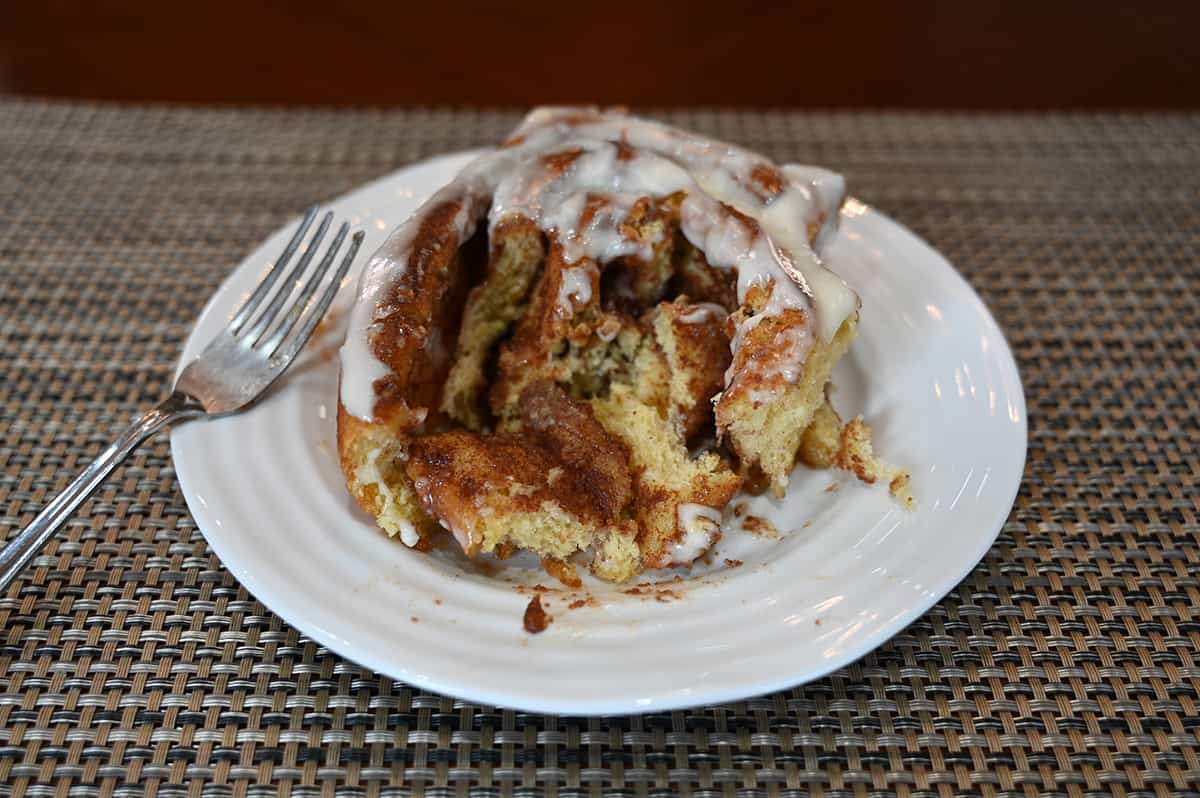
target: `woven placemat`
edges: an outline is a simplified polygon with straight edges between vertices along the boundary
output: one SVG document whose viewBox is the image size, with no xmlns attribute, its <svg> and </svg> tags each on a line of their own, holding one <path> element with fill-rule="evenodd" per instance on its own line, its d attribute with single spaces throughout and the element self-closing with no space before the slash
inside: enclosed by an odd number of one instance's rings
<svg viewBox="0 0 1200 798">
<path fill-rule="evenodd" d="M 1031 446 L 1021 493 L 995 547 L 964 583 L 919 621 L 865 659 L 813 684 L 753 700 L 637 717 L 579 718 L 527 714 L 433 695 L 366 671 L 299 635 L 244 590 L 207 548 L 179 493 L 164 438 L 140 450 L 0 600 L 0 795 L 406 794 L 439 796 L 1116 795 L 1200 796 L 1200 426 L 1200 116 L 1012 116 L 677 112 L 671 120 L 788 159 L 821 163 L 845 172 L 854 193 L 925 236 L 957 265 L 994 311 L 1016 352 L 1028 398 Z M 0 113 L 0 533 L 11 536 L 138 411 L 159 399 L 190 325 L 213 290 L 243 254 L 298 210 L 421 157 L 495 141 L 518 117 L 508 112 L 298 113 L 116 109 L 5 100 Z"/>
</svg>

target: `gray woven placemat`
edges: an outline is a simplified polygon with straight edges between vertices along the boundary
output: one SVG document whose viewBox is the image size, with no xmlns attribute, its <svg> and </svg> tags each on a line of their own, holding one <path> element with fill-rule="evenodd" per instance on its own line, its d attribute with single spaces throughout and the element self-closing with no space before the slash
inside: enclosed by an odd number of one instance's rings
<svg viewBox="0 0 1200 798">
<path fill-rule="evenodd" d="M 0 600 L 0 795 L 131 794 L 244 795 L 252 793 L 577 796 L 972 795 L 1200 795 L 1200 489 L 1200 117 L 691 113 L 673 113 L 672 120 L 789 159 L 819 162 L 846 172 L 854 192 L 924 235 L 957 265 L 993 309 L 1016 352 L 1029 402 L 1030 451 L 1020 497 L 994 549 L 964 583 L 924 617 L 867 658 L 813 684 L 753 700 L 655 715 L 590 719 L 532 715 L 435 696 L 363 670 L 299 635 L 242 589 L 208 549 L 180 497 L 164 439 L 140 451 Z M 138 410 L 158 399 L 185 335 L 209 294 L 244 253 L 313 198 L 329 197 L 423 156 L 495 141 L 517 116 L 491 113 L 288 113 L 118 109 L 5 101 L 0 109 L 0 531 L 11 535 Z"/>
</svg>

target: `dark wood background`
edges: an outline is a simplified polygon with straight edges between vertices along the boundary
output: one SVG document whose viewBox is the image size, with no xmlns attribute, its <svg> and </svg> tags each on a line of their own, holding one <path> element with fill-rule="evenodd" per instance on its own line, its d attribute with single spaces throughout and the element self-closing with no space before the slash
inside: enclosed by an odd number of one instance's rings
<svg viewBox="0 0 1200 798">
<path fill-rule="evenodd" d="M 609 104 L 829 107 L 1058 108 L 1198 108 L 1200 100 L 1200 2 L 1154 2 L 860 2 L 774 3 L 755 0 L 679 3 L 570 2 L 365 2 L 181 2 L 154 0 L 55 2 L 4 0 L 0 4 L 0 92 L 93 99 L 237 104 L 521 106 L 544 102 L 593 102 Z"/>
</svg>

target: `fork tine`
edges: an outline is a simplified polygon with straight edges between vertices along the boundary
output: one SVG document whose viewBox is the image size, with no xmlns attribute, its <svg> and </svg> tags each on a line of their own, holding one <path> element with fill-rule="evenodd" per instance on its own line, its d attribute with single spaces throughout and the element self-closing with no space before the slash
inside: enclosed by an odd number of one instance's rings
<svg viewBox="0 0 1200 798">
<path fill-rule="evenodd" d="M 363 231 L 356 231 L 352 237 L 350 245 L 332 280 L 326 287 L 313 308 L 305 315 L 298 332 L 288 338 L 281 347 L 285 362 L 289 362 L 308 340 L 318 324 L 324 316 L 337 293 L 355 257 L 364 237 Z"/>
<path fill-rule="evenodd" d="M 259 346 L 268 356 L 272 355 L 279 345 L 290 333 L 333 262 L 349 230 L 349 224 L 343 221 L 325 255 L 311 274 L 299 295 L 295 298 L 283 319 Z"/>
<path fill-rule="evenodd" d="M 297 230 L 278 259 L 233 317 L 230 328 L 233 334 L 237 335 L 241 328 L 254 313 L 267 295 L 299 246 L 316 216 L 319 206 L 313 205 L 307 209 Z"/>
<path fill-rule="evenodd" d="M 285 283 L 276 291 L 266 308 L 245 334 L 252 346 L 257 345 L 291 294 L 300 283 L 308 267 L 319 247 L 333 217 L 332 212 L 327 212 L 322 218 L 315 233 L 298 261 L 289 273 Z"/>
</svg>

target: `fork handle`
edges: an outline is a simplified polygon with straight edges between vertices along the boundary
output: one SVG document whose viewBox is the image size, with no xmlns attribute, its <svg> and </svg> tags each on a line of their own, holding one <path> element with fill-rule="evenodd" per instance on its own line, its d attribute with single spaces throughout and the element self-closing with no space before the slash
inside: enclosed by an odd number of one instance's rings
<svg viewBox="0 0 1200 798">
<path fill-rule="evenodd" d="M 196 400 L 180 392 L 174 392 L 171 396 L 133 422 L 60 493 L 38 514 L 36 518 L 0 551 L 0 595 L 4 594 L 10 584 L 61 526 L 135 448 L 153 434 L 182 420 L 204 415 L 204 410 Z"/>
</svg>

